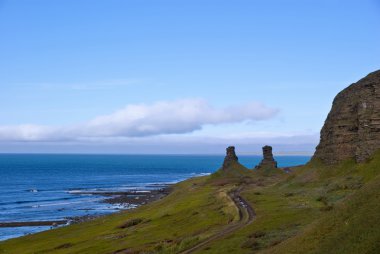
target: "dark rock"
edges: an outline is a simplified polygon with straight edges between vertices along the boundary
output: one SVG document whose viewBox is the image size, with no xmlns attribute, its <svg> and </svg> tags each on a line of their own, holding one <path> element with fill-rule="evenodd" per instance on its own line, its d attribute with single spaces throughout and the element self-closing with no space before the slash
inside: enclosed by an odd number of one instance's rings
<svg viewBox="0 0 380 254">
<path fill-rule="evenodd" d="M 70 248 L 74 246 L 72 243 L 67 243 L 60 245 L 54 248 L 55 250 L 64 249 Z"/>
<path fill-rule="evenodd" d="M 277 168 L 277 162 L 274 160 L 272 151 L 272 147 L 270 146 L 265 146 L 261 149 L 263 149 L 263 159 L 259 165 L 255 167 L 256 169 L 267 168 Z"/>
<path fill-rule="evenodd" d="M 230 167 L 233 162 L 238 162 L 238 157 L 236 155 L 235 151 L 235 147 L 233 146 L 229 146 L 226 150 L 226 154 L 223 165 L 223 169 L 228 169 L 226 168 Z"/>
<path fill-rule="evenodd" d="M 376 150 L 380 149 L 380 70 L 374 72 L 343 90 L 335 98 L 330 112 L 321 131 L 320 142 L 312 159 L 319 159 L 328 164 L 333 164 L 341 162 L 348 159 L 354 159 L 358 162 L 363 162 L 370 158 Z"/>
<path fill-rule="evenodd" d="M 144 219 L 138 218 L 133 218 L 135 219 L 130 219 L 125 222 L 121 225 L 116 228 L 118 228 L 123 229 L 138 225 L 139 224 L 144 221 L 142 220 Z"/>
</svg>

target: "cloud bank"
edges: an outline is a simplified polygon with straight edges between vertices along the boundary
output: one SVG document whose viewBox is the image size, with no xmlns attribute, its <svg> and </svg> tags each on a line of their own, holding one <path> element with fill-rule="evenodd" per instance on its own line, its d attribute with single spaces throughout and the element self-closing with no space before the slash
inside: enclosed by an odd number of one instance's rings
<svg viewBox="0 0 380 254">
<path fill-rule="evenodd" d="M 317 144 L 319 140 L 319 134 L 313 133 L 309 135 L 281 136 L 276 136 L 260 138 L 251 138 L 247 137 L 235 138 L 222 138 L 196 137 L 184 135 L 168 135 L 133 138 L 117 138 L 99 139 L 80 141 L 54 142 L 37 141 L 33 142 L 22 142 L 6 141 L 0 142 L 0 153 L 47 153 L 100 154 L 217 154 L 224 155 L 226 147 L 230 145 L 236 146 L 237 154 L 262 155 L 262 145 L 273 145 L 275 155 L 310 155 L 314 153 Z"/>
<path fill-rule="evenodd" d="M 207 101 L 200 99 L 182 99 L 184 100 L 166 101 L 162 101 L 151 104 L 136 104 L 128 105 L 124 108 L 108 115 L 99 116 L 89 121 L 71 126 L 47 126 L 30 124 L 11 126 L 0 126 L 0 140 L 5 141 L 59 141 L 82 140 L 92 138 L 139 137 L 155 136 L 165 134 L 184 134 L 199 130 L 206 125 L 214 125 L 230 123 L 237 123 L 247 121 L 258 121 L 273 118 L 279 110 L 268 107 L 263 104 L 257 102 L 253 102 L 243 105 L 220 108 L 212 107 Z"/>
</svg>

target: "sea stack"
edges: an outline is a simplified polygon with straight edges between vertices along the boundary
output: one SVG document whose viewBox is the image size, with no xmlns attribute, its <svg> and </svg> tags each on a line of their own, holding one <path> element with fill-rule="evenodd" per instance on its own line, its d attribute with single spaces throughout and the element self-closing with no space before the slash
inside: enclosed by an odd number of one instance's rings
<svg viewBox="0 0 380 254">
<path fill-rule="evenodd" d="M 372 156 L 380 147 L 380 70 L 374 72 L 343 90 L 336 96 L 333 102 L 332 108 L 321 131 L 320 141 L 312 160 L 318 159 L 327 164 L 335 164 L 350 159 L 354 159 L 357 163 L 364 162 Z"/>
<path fill-rule="evenodd" d="M 223 169 L 226 169 L 230 167 L 233 162 L 238 162 L 238 157 L 236 155 L 235 151 L 235 147 L 233 146 L 229 146 L 226 150 L 226 154 L 223 165 Z"/>
<path fill-rule="evenodd" d="M 265 146 L 262 148 L 263 152 L 263 159 L 259 165 L 255 167 L 256 169 L 267 168 L 277 168 L 277 163 L 274 159 L 272 151 L 272 147 L 270 146 Z"/>
</svg>

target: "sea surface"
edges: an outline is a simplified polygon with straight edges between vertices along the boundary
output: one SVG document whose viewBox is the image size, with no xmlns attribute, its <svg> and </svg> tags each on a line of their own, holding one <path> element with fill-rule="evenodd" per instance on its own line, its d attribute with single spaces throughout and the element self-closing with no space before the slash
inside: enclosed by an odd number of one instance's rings
<svg viewBox="0 0 380 254">
<path fill-rule="evenodd" d="M 85 192 L 100 192 L 155 189 L 161 184 L 174 183 L 193 177 L 210 174 L 218 169 L 222 164 L 224 156 L 212 155 L 52 155 L 0 154 L 0 222 L 40 221 L 45 220 L 60 220 L 66 217 L 105 214 L 121 210 L 119 206 L 101 202 L 105 197 L 100 195 L 88 194 L 77 194 Z M 0 228 L 0 241 L 49 229 L 50 227 L 41 227 Z M 311 158 L 308 156 L 280 156 L 276 157 L 280 167 L 300 165 L 305 163 Z M 260 162 L 261 156 L 239 156 L 239 162 L 251 169 Z"/>
</svg>

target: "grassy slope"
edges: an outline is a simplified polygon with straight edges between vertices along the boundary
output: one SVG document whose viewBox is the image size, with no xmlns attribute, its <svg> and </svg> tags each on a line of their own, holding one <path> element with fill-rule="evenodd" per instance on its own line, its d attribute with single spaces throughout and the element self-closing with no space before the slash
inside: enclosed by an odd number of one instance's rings
<svg viewBox="0 0 380 254">
<path fill-rule="evenodd" d="M 82 224 L 62 228 L 7 241 L 0 245 L 0 253 L 102 253 L 111 253 L 118 250 L 129 248 L 133 249 L 156 250 L 163 252 L 167 249 L 180 249 L 185 247 L 189 244 L 212 233 L 215 228 L 224 225 L 237 218 L 237 212 L 225 193 L 227 189 L 213 187 L 209 185 L 201 187 L 204 177 L 184 182 L 175 187 L 173 193 L 164 199 L 128 212 L 112 215 Z M 121 229 L 117 228 L 124 223 L 137 219 L 143 219 L 140 224 Z"/>
<path fill-rule="evenodd" d="M 200 253 L 250 253 L 254 252 L 273 253 L 370 253 L 379 248 L 380 232 L 380 215 L 380 175 L 380 154 L 379 152 L 369 164 L 359 165 L 349 162 L 337 167 L 326 167 L 317 163 L 298 168 L 291 174 L 269 171 L 249 172 L 239 164 L 234 165 L 233 171 L 220 171 L 212 176 L 188 180 L 177 185 L 174 192 L 163 200 L 139 208 L 135 210 L 109 216 L 87 223 L 63 228 L 0 243 L 0 253 L 112 253 L 118 250 L 125 249 L 147 253 L 176 253 L 180 250 L 192 245 L 212 234 L 238 218 L 237 211 L 226 193 L 238 185 L 245 185 L 242 195 L 255 207 L 257 217 L 253 223 L 222 240 L 217 241 Z M 123 224 L 131 224 L 133 218 L 143 220 L 139 224 L 121 229 L 117 227 Z"/>
<path fill-rule="evenodd" d="M 286 241 L 272 249 L 268 250 L 267 253 L 366 253 L 379 253 L 380 247 L 380 174 L 380 154 L 378 154 L 370 164 L 357 166 L 351 165 L 347 165 L 329 174 L 343 175 L 344 170 L 349 170 L 350 174 L 349 179 L 360 178 L 368 182 L 356 192 L 352 193 L 345 201 L 339 203 L 328 213 L 309 226 L 295 237 Z M 344 189 L 353 185 L 351 181 L 351 185 L 343 185 Z"/>
<path fill-rule="evenodd" d="M 221 186 L 210 182 L 209 177 L 202 177 L 182 182 L 174 187 L 174 191 L 167 197 L 159 201 L 141 207 L 137 209 L 108 216 L 86 223 L 74 225 L 16 239 L 9 240 L 0 244 L 0 253 L 92 253 L 112 253 L 119 250 L 130 249 L 131 253 L 140 251 L 158 253 L 175 253 L 211 235 L 217 230 L 239 219 L 238 211 L 233 202 L 226 194 L 236 185 L 230 180 Z M 249 174 L 250 172 L 237 164 L 237 169 Z M 126 223 L 126 228 L 119 228 Z M 132 222 L 141 222 L 136 225 Z"/>
<path fill-rule="evenodd" d="M 379 247 L 380 231 L 374 225 L 380 225 L 380 218 L 375 217 L 380 213 L 380 187 L 380 180 L 377 176 L 380 172 L 380 152 L 369 164 L 357 165 L 351 161 L 337 167 L 327 167 L 317 163 L 312 164 L 296 169 L 294 173 L 289 175 L 279 174 L 263 174 L 263 172 L 256 172 L 254 177 L 255 181 L 245 188 L 244 197 L 251 202 L 257 213 L 257 219 L 250 225 L 223 240 L 215 243 L 202 252 L 209 253 L 260 253 L 369 253 Z M 349 217 L 349 221 L 342 219 Z"/>
</svg>

